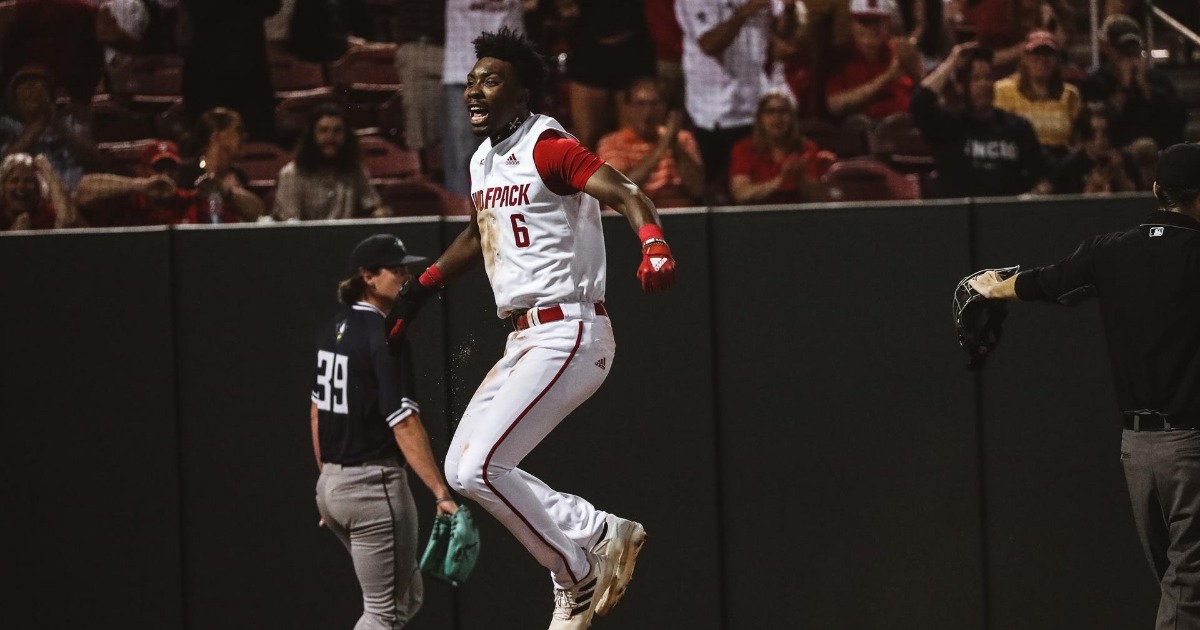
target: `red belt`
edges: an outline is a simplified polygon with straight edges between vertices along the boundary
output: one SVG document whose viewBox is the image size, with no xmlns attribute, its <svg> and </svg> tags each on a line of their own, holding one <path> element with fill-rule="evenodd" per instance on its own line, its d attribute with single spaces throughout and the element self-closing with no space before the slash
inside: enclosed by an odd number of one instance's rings
<svg viewBox="0 0 1200 630">
<path fill-rule="evenodd" d="M 536 322 L 542 324 L 563 320 L 565 316 L 561 306 L 553 306 L 536 309 Z M 513 323 L 517 330 L 524 330 L 530 327 L 532 324 L 529 316 L 530 312 L 528 311 L 519 315 L 513 317 Z M 607 313 L 602 302 L 596 302 L 594 305 L 596 315 L 607 317 Z"/>
</svg>

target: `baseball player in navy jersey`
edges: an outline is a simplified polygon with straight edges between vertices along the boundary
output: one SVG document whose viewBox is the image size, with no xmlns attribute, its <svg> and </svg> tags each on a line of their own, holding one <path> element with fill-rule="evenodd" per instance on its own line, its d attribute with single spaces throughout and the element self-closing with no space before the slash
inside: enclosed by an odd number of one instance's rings
<svg viewBox="0 0 1200 630">
<path fill-rule="evenodd" d="M 652 203 L 632 182 L 585 149 L 552 118 L 534 113 L 546 67 L 530 43 L 518 34 L 505 29 L 481 35 L 474 42 L 477 62 L 469 73 L 464 98 L 473 131 L 485 139 L 469 163 L 474 219 L 434 264 L 416 280 L 406 282 L 386 322 L 390 343 L 402 348 L 404 332 L 428 297 L 482 258 L 494 292 L 499 317 L 512 319 L 515 329 L 508 337 L 504 354 L 482 382 L 465 411 L 450 446 L 444 469 L 452 488 L 476 501 L 498 519 L 551 574 L 555 585 L 551 630 L 588 628 L 595 613 L 606 615 L 624 594 L 646 533 L 640 524 L 598 510 L 581 497 L 557 491 L 517 466 L 564 418 L 597 390 L 614 364 L 615 341 L 604 302 L 606 263 L 600 213 L 601 201 L 626 216 L 643 245 L 643 258 L 637 274 L 645 291 L 662 291 L 674 284 L 674 263 Z"/>
<path fill-rule="evenodd" d="M 350 277 L 339 285 L 339 299 L 347 306 L 319 332 L 317 362 L 311 408 L 311 425 L 314 453 L 320 473 L 315 490 L 322 525 L 327 526 L 349 550 L 362 591 L 364 611 L 354 630 L 396 630 L 404 626 L 421 606 L 423 589 L 417 562 L 418 528 L 415 504 L 408 483 L 406 467 L 411 467 L 436 498 L 438 513 L 454 513 L 458 509 L 433 456 L 414 393 L 412 361 L 407 344 L 402 342 L 390 352 L 381 323 L 401 286 L 411 277 L 406 265 L 428 260 L 408 254 L 399 238 L 381 233 L 362 241 L 350 255 Z"/>
</svg>

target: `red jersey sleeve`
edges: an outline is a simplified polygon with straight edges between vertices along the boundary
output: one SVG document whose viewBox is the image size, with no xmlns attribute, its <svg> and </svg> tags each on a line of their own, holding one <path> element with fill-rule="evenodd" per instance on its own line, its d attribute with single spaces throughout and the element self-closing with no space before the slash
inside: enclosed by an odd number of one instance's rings
<svg viewBox="0 0 1200 630">
<path fill-rule="evenodd" d="M 588 180 L 605 162 L 580 144 L 576 139 L 566 136 L 555 130 L 546 130 L 539 136 L 533 151 L 534 162 L 543 181 L 550 190 L 556 194 L 566 196 L 582 191 Z"/>
</svg>

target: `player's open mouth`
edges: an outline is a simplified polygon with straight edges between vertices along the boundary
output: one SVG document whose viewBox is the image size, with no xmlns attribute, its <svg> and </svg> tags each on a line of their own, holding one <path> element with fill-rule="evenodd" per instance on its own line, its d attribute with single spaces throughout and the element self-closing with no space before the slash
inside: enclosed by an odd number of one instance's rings
<svg viewBox="0 0 1200 630">
<path fill-rule="evenodd" d="M 485 124 L 488 116 L 488 110 L 485 106 L 477 104 L 467 105 L 470 117 L 470 124 L 474 126 L 479 126 Z"/>
</svg>

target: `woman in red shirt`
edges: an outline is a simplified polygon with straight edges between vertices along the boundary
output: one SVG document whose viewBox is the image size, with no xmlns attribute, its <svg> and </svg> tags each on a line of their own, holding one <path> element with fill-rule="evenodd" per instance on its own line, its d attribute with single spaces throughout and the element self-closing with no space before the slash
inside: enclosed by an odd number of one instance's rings
<svg viewBox="0 0 1200 630">
<path fill-rule="evenodd" d="M 735 144 L 731 152 L 730 179 L 730 191 L 735 202 L 741 204 L 796 203 L 821 199 L 819 179 L 828 166 L 837 160 L 831 152 L 819 150 L 816 144 L 801 134 L 795 104 L 788 94 L 773 91 L 760 98 L 756 111 L 753 131 L 750 137 Z"/>
</svg>

